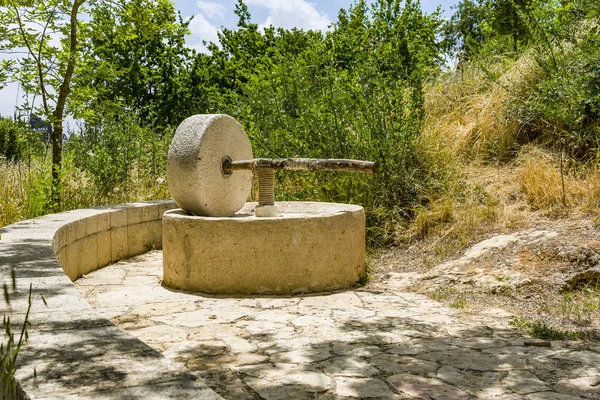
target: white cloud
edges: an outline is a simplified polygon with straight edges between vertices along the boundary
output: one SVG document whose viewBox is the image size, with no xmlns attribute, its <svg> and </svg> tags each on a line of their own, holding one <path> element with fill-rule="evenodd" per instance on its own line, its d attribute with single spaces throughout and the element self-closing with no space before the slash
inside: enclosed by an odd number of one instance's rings
<svg viewBox="0 0 600 400">
<path fill-rule="evenodd" d="M 188 40 L 188 45 L 200 52 L 209 53 L 208 49 L 202 42 L 202 41 L 218 43 L 218 29 L 213 25 L 207 21 L 203 14 L 199 13 L 195 15 L 190 23 L 189 28 L 191 32 L 191 40 Z"/>
<path fill-rule="evenodd" d="M 268 9 L 269 13 L 265 22 L 264 26 L 272 25 L 276 27 L 281 27 L 286 29 L 297 28 L 325 31 L 331 23 L 327 15 L 318 11 L 313 4 L 303 0 L 246 0 L 246 4 L 263 7 Z"/>
<path fill-rule="evenodd" d="M 196 5 L 200 10 L 207 18 L 214 19 L 223 19 L 226 9 L 226 7 L 221 4 L 213 2 L 197 0 Z"/>
</svg>

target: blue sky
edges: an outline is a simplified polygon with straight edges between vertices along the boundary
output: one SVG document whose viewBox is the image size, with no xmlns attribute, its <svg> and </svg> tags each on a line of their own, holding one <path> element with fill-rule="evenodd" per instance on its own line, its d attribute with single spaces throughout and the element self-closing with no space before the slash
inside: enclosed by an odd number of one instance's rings
<svg viewBox="0 0 600 400">
<path fill-rule="evenodd" d="M 271 24 L 277 27 L 325 30 L 331 22 L 336 20 L 340 8 L 348 8 L 355 0 L 323 0 L 319 1 L 307 0 L 245 0 L 252 17 L 252 21 L 262 26 Z M 176 7 L 184 18 L 194 17 L 190 25 L 192 33 L 187 39 L 188 45 L 200 51 L 205 51 L 202 40 L 217 42 L 217 31 L 222 27 L 235 28 L 237 21 L 237 16 L 233 13 L 236 0 L 174 0 Z M 16 84 L 11 84 L 0 91 L 0 115 L 7 116 L 12 116 L 15 105 L 24 102 L 21 98 L 23 93 L 19 92 Z M 453 11 L 449 8 L 459 0 L 436 0 L 432 1 L 422 0 L 421 4 L 423 11 L 431 13 L 440 5 L 446 16 L 450 16 Z"/>
</svg>

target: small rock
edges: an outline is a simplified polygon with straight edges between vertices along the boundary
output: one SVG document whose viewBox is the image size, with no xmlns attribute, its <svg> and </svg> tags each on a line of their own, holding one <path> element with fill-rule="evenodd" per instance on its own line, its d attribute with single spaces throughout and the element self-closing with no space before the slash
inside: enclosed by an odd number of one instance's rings
<svg viewBox="0 0 600 400">
<path fill-rule="evenodd" d="M 543 347 L 550 347 L 552 346 L 552 342 L 548 340 L 528 340 L 524 341 L 524 346 Z"/>
</svg>

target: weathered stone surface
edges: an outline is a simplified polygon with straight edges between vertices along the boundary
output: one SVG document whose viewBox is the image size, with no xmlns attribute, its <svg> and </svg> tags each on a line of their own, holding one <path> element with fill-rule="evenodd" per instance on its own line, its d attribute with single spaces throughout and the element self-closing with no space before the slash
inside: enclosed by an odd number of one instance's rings
<svg viewBox="0 0 600 400">
<path fill-rule="evenodd" d="M 180 207 L 193 214 L 215 217 L 229 217 L 241 209 L 250 194 L 252 183 L 252 171 L 238 171 L 234 174 L 226 175 L 221 172 L 224 157 L 229 157 L 233 160 L 247 160 L 253 158 L 251 144 L 241 126 L 231 116 L 220 114 L 211 115 L 194 115 L 184 120 L 177 129 L 169 148 L 167 168 L 167 179 L 170 193 Z"/>
<path fill-rule="evenodd" d="M 342 293 L 334 293 L 327 296 L 317 295 L 319 296 L 309 296 L 302 298 L 299 304 L 301 306 L 306 307 L 325 308 L 331 310 L 345 310 L 360 307 L 362 303 L 359 297 L 353 292 L 344 292 Z"/>
<path fill-rule="evenodd" d="M 374 356 L 378 354 L 382 351 L 379 347 L 367 344 L 363 345 L 354 343 L 354 344 L 339 342 L 333 344 L 332 349 L 334 354 L 342 356 L 346 356 L 353 355 L 353 356 L 366 358 Z"/>
<path fill-rule="evenodd" d="M 471 395 L 482 398 L 494 398 L 503 395 L 507 390 L 500 385 L 501 380 L 507 373 L 495 372 L 467 372 L 448 366 L 442 366 L 437 372 L 437 378 L 445 382 L 460 388 Z"/>
<path fill-rule="evenodd" d="M 246 400 L 256 400 L 256 393 L 247 387 L 237 375 L 235 372 L 213 368 L 205 371 L 197 372 L 193 372 L 201 379 L 218 393 L 227 399 Z"/>
<path fill-rule="evenodd" d="M 137 329 L 131 329 L 130 333 L 144 341 L 145 343 L 152 344 L 178 343 L 182 341 L 186 338 L 186 334 L 184 330 L 165 325 L 155 325 Z"/>
<path fill-rule="evenodd" d="M 386 383 L 378 379 L 372 378 L 340 377 L 335 378 L 336 384 L 336 388 L 335 395 L 343 397 L 366 398 L 387 398 L 392 394 Z"/>
<path fill-rule="evenodd" d="M 319 292 L 346 288 L 356 284 L 365 273 L 365 216 L 363 207 L 354 205 L 318 202 L 278 202 L 280 215 L 272 218 L 256 218 L 252 212 L 257 203 L 247 203 L 233 218 L 216 218 L 202 214 L 189 214 L 180 209 L 165 212 L 163 219 L 163 238 L 164 263 L 163 284 L 174 289 L 215 294 L 289 294 Z M 345 307 L 350 304 L 360 302 L 357 297 L 334 293 L 322 306 L 332 303 L 332 307 Z"/>
<path fill-rule="evenodd" d="M 600 353 L 595 352 L 591 351 L 575 351 L 567 353 L 562 353 L 559 358 L 571 361 L 576 361 L 581 363 L 587 366 L 596 366 L 600 365 Z"/>
<path fill-rule="evenodd" d="M 321 316 L 314 317 L 312 316 L 308 316 L 304 315 L 294 319 L 290 322 L 295 326 L 298 327 L 319 326 L 324 324 L 327 325 L 333 325 L 334 321 L 330 318 L 324 318 Z"/>
<path fill-rule="evenodd" d="M 567 281 L 565 283 L 565 289 L 573 290 L 583 285 L 597 285 L 600 281 L 600 265 L 597 265 L 582 272 L 577 274 Z"/>
<path fill-rule="evenodd" d="M 98 314 L 70 282 L 121 257 L 130 256 L 127 240 L 128 214 L 137 215 L 152 226 L 160 222 L 158 208 L 167 209 L 174 207 L 173 201 L 161 201 L 77 210 L 21 222 L 0 229 L 0 281 L 9 282 L 11 268 L 16 273 L 18 291 L 11 293 L 10 305 L 4 304 L 4 297 L 0 302 L 4 317 L 10 317 L 14 329 L 23 322 L 28 309 L 29 285 L 32 287 L 32 303 L 28 329 L 30 341 L 19 352 L 16 379 L 30 398 L 197 398 L 220 398 L 217 394 L 182 368 L 170 362 L 146 343 L 114 326 L 106 317 L 116 317 L 128 328 L 143 329 L 154 325 L 145 320 L 135 321 L 135 315 L 129 314 L 130 299 L 127 295 L 112 297 L 112 300 L 124 300 L 120 305 L 111 302 Z M 105 287 L 122 285 L 125 280 L 125 271 L 118 268 L 114 270 L 99 271 L 95 282 L 88 285 L 87 277 L 82 277 L 80 288 L 87 296 L 94 297 L 93 303 L 99 304 L 99 296 L 110 290 Z M 159 285 L 156 277 L 135 278 L 140 287 L 150 284 Z M 117 221 L 117 215 L 125 216 L 118 228 L 112 229 L 111 220 Z M 160 240 L 151 235 L 152 244 L 160 249 Z M 162 345 L 164 337 L 153 334 L 151 339 L 158 339 Z"/>
<path fill-rule="evenodd" d="M 399 374 L 390 376 L 387 380 L 395 389 L 417 398 L 429 398 L 442 400 L 461 399 L 468 399 L 469 397 L 465 392 L 453 386 L 447 384 L 435 378 L 427 378 L 415 375 L 407 374 Z"/>
<path fill-rule="evenodd" d="M 332 356 L 328 348 L 307 348 L 303 349 L 295 350 L 292 351 L 272 354 L 269 358 L 271 362 L 280 363 L 307 364 L 324 360 L 329 358 Z"/>
<path fill-rule="evenodd" d="M 586 376 L 577 378 L 560 380 L 556 386 L 556 390 L 559 392 L 572 395 L 596 399 L 600 398 L 600 376 Z"/>
<path fill-rule="evenodd" d="M 314 398 L 315 393 L 323 392 L 330 389 L 332 383 L 330 378 L 314 367 L 300 366 L 293 364 L 270 364 L 266 365 L 252 366 L 238 368 L 237 371 L 244 375 L 243 381 L 263 398 L 268 399 L 297 398 Z"/>
<path fill-rule="evenodd" d="M 338 400 L 346 398 L 392 399 L 408 396 L 437 399 L 471 398 L 515 400 L 538 396 L 559 399 L 563 396 L 597 396 L 590 388 L 594 382 L 576 379 L 600 377 L 597 360 L 598 353 L 589 346 L 575 343 L 555 341 L 551 348 L 522 347 L 524 337 L 495 316 L 464 316 L 420 296 L 391 290 L 372 292 L 361 290 L 339 293 L 281 298 L 258 297 L 236 298 L 202 296 L 180 293 L 163 296 L 159 291 L 169 291 L 158 286 L 150 290 L 159 301 L 139 305 L 137 295 L 146 285 L 129 285 L 130 296 L 123 297 L 124 284 L 92 286 L 93 272 L 82 286 L 95 306 L 133 332 L 132 327 L 138 324 L 141 332 L 151 333 L 154 325 L 171 326 L 175 332 L 185 332 L 180 343 L 172 342 L 168 335 L 149 344 L 162 350 L 165 356 L 182 364 L 225 398 L 253 399 L 257 398 Z M 125 271 L 132 282 L 154 282 L 143 276 L 160 276 L 160 253 L 150 253 L 141 257 L 109 267 Z M 114 291 L 116 307 L 111 307 L 110 299 Z M 136 318 L 145 318 L 147 326 Z M 155 337 L 162 337 L 158 329 Z M 436 318 L 446 315 L 452 318 Z"/>
<path fill-rule="evenodd" d="M 135 386 L 112 390 L 97 391 L 83 394 L 60 396 L 61 399 L 72 400 L 92 400 L 105 399 L 109 400 L 116 399 L 137 399 L 160 400 L 168 398 L 184 400 L 201 399 L 211 400 L 224 399 L 202 382 L 190 378 L 186 378 L 163 383 L 149 384 L 141 386 Z M 59 397 L 47 397 L 39 398 L 39 400 L 53 400 Z"/>
<path fill-rule="evenodd" d="M 568 395 L 554 392 L 540 392 L 538 393 L 533 393 L 526 396 L 527 400 L 574 400 L 581 399 L 581 397 Z"/>
<path fill-rule="evenodd" d="M 493 356 L 488 354 L 484 354 L 471 350 L 465 349 L 461 351 L 444 351 L 428 353 L 420 356 L 423 359 L 436 362 L 445 365 L 449 365 L 459 369 L 481 371 L 506 371 L 514 369 L 522 369 L 527 367 L 526 360 L 520 357 L 507 355 L 499 355 Z"/>
<path fill-rule="evenodd" d="M 192 358 L 186 361 L 185 364 L 187 368 L 193 371 L 213 371 L 227 368 L 231 368 L 248 365 L 253 365 L 262 363 L 266 361 L 268 357 L 255 354 L 238 355 L 224 354 L 223 355 L 209 356 L 203 356 L 196 358 Z"/>
<path fill-rule="evenodd" d="M 327 375 L 338 376 L 348 376 L 369 377 L 377 374 L 378 370 L 362 358 L 350 356 L 344 356 L 340 357 L 335 357 L 320 363 L 324 371 Z"/>
<path fill-rule="evenodd" d="M 207 312 L 207 310 L 200 310 L 170 315 L 165 315 L 157 317 L 153 317 L 152 320 L 166 324 L 175 326 L 188 327 L 190 328 L 216 324 L 231 323 L 239 319 L 247 317 L 251 314 L 250 310 L 243 308 L 230 309 L 224 308 L 219 310 L 211 310 Z"/>
<path fill-rule="evenodd" d="M 550 388 L 547 384 L 536 377 L 535 375 L 528 371 L 509 371 L 508 375 L 502 382 L 505 386 L 511 389 L 512 391 L 523 395 L 543 391 L 550 390 Z"/>
<path fill-rule="evenodd" d="M 380 370 L 390 374 L 407 373 L 426 376 L 435 373 L 438 367 L 438 364 L 431 362 L 408 356 L 400 356 L 388 354 L 382 354 L 374 357 L 370 360 L 371 364 Z"/>
</svg>

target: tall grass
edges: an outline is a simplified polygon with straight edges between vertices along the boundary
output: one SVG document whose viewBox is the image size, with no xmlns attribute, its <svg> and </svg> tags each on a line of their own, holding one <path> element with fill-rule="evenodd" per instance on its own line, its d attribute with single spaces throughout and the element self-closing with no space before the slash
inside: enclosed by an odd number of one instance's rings
<svg viewBox="0 0 600 400">
<path fill-rule="evenodd" d="M 127 179 L 107 191 L 97 185 L 88 172 L 74 166 L 67 156 L 62 172 L 61 201 L 59 205 L 51 203 L 51 188 L 50 163 L 40 158 L 30 162 L 21 161 L 16 163 L 0 161 L 0 227 L 22 220 L 37 217 L 48 213 L 102 205 L 147 200 L 169 198 L 168 190 L 164 176 L 164 166 L 155 174 L 150 171 L 142 171 L 136 167 L 126 171 Z"/>
<path fill-rule="evenodd" d="M 516 155 L 518 143 L 527 141 L 521 129 L 522 124 L 513 116 L 512 108 L 514 103 L 521 100 L 515 98 L 516 94 L 530 87 L 538 70 L 531 54 L 527 53 L 516 60 L 508 56 L 495 55 L 487 59 L 479 59 L 464 63 L 455 70 L 442 75 L 427 91 L 425 107 L 426 115 L 424 134 L 442 140 L 452 148 L 454 154 L 472 159 L 480 157 L 484 159 L 507 161 Z"/>
<path fill-rule="evenodd" d="M 536 147 L 529 146 L 524 148 L 519 158 L 519 179 L 521 190 L 530 206 L 535 210 L 541 210 L 548 214 L 575 212 L 583 215 L 598 216 L 600 212 L 600 168 L 596 165 L 582 167 L 576 163 L 566 161 L 558 154 Z"/>
</svg>

